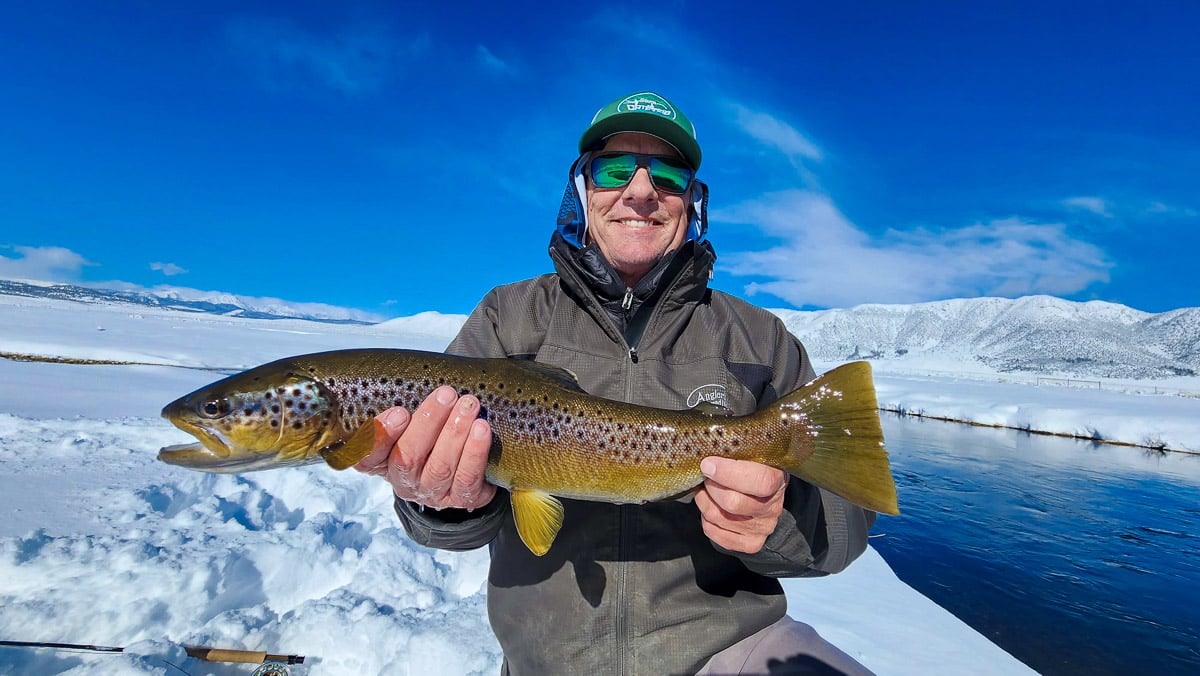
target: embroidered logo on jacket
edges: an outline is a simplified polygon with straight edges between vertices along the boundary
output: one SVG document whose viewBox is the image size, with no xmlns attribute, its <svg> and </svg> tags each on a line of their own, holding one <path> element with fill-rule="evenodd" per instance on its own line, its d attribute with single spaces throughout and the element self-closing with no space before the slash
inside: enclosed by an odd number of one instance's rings
<svg viewBox="0 0 1200 676">
<path fill-rule="evenodd" d="M 729 406 L 726 391 L 724 386 L 719 384 L 707 384 L 696 388 L 688 395 L 686 404 L 689 408 L 693 408 L 703 402 L 707 402 L 725 407 Z"/>
</svg>

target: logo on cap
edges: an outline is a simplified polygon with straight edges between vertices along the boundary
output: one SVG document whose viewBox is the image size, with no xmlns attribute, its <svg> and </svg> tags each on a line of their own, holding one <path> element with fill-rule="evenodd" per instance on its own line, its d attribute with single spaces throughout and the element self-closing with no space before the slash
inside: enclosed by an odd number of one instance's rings
<svg viewBox="0 0 1200 676">
<path fill-rule="evenodd" d="M 676 118 L 676 111 L 665 100 L 649 92 L 629 96 L 619 102 L 616 108 L 616 113 L 633 112 L 643 112 L 656 114 L 672 120 Z"/>
</svg>

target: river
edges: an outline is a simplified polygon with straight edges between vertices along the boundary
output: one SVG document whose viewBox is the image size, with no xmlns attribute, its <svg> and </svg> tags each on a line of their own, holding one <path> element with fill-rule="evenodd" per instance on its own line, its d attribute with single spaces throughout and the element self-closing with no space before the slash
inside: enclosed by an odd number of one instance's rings
<svg viewBox="0 0 1200 676">
<path fill-rule="evenodd" d="M 900 497 L 901 517 L 880 517 L 871 542 L 901 579 L 950 611 L 1033 668 L 1046 675 L 1200 673 L 1200 456 L 1149 452 L 1141 449 L 886 415 L 883 426 Z"/>
</svg>

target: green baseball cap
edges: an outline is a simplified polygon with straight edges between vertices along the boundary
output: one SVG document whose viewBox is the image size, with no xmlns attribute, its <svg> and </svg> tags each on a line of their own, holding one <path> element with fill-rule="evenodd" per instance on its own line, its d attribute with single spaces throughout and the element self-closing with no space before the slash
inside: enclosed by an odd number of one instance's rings
<svg viewBox="0 0 1200 676">
<path fill-rule="evenodd" d="M 696 138 L 695 127 L 679 109 L 657 93 L 646 91 L 625 96 L 610 103 L 599 110 L 582 136 L 579 143 L 579 153 L 599 148 L 607 137 L 620 132 L 638 132 L 647 133 L 662 139 L 676 148 L 694 170 L 698 170 L 701 162 L 701 149 Z"/>
</svg>

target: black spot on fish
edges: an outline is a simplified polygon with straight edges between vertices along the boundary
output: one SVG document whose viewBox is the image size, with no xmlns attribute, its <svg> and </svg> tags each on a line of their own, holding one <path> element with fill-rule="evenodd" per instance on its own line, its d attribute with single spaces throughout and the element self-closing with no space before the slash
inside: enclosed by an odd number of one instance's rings
<svg viewBox="0 0 1200 676">
<path fill-rule="evenodd" d="M 276 414 L 280 413 L 281 408 L 280 407 L 280 406 L 276 404 L 271 407 L 271 411 Z"/>
<path fill-rule="evenodd" d="M 300 421 L 295 421 L 292 425 L 293 428 L 297 430 L 302 429 L 303 425 Z"/>
<path fill-rule="evenodd" d="M 279 426 L 279 421 L 275 420 L 271 420 L 270 422 L 270 426 L 274 428 Z"/>
</svg>

